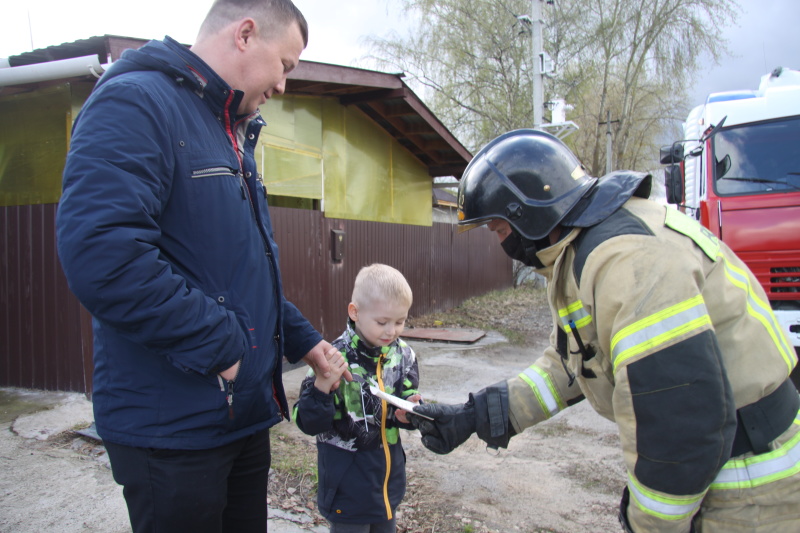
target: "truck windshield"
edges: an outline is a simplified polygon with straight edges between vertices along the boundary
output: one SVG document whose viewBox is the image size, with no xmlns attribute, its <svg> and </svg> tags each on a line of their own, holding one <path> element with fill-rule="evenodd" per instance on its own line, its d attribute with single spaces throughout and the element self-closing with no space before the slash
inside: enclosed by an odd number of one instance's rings
<svg viewBox="0 0 800 533">
<path fill-rule="evenodd" d="M 800 117 L 789 118 L 759 123 L 754 123 L 723 129 L 712 138 L 714 161 L 713 175 L 716 193 L 721 196 L 727 196 L 751 194 L 773 194 L 791 191 L 800 191 Z"/>
</svg>

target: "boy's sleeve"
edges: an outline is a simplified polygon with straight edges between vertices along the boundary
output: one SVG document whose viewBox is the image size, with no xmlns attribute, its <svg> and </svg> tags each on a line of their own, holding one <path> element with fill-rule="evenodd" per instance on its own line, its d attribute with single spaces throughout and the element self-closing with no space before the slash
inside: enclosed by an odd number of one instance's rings
<svg viewBox="0 0 800 533">
<path fill-rule="evenodd" d="M 408 353 L 404 353 L 404 361 L 406 370 L 400 392 L 400 397 L 405 399 L 416 394 L 420 394 L 418 390 L 419 384 L 419 370 L 417 361 L 413 349 L 407 346 Z M 391 412 L 395 425 L 399 428 L 409 430 L 417 429 L 411 424 L 406 424 L 397 419 L 395 415 L 395 408 Z"/>
<path fill-rule="evenodd" d="M 298 401 L 295 405 L 293 411 L 294 420 L 300 430 L 309 435 L 314 436 L 332 429 L 335 411 L 335 392 L 328 394 L 322 392 L 314 386 L 315 377 L 311 371 L 309 376 L 305 378 L 301 386 L 301 392 Z"/>
<path fill-rule="evenodd" d="M 418 389 L 419 385 L 419 372 L 418 363 L 413 349 L 409 346 L 407 346 L 408 353 L 404 354 L 405 366 L 406 369 L 403 380 L 400 397 L 405 399 L 411 396 L 419 393 Z"/>
</svg>

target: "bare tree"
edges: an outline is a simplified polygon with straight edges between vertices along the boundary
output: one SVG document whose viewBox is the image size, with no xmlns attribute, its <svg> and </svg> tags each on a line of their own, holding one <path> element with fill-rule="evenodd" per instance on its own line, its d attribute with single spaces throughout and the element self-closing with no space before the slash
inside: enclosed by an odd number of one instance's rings
<svg viewBox="0 0 800 533">
<path fill-rule="evenodd" d="M 474 150 L 501 132 L 531 125 L 530 78 L 531 59 L 525 26 L 517 20 L 516 15 L 525 13 L 526 0 L 469 1 L 465 0 L 401 0 L 406 10 L 412 13 L 416 22 L 415 29 L 409 38 L 372 39 L 373 59 L 383 68 L 404 70 L 410 83 L 423 93 L 433 110 L 466 145 Z"/>
<path fill-rule="evenodd" d="M 564 77 L 555 84 L 567 83 L 568 95 L 588 103 L 582 107 L 583 131 L 577 138 L 584 161 L 595 174 L 605 167 L 605 127 L 598 124 L 605 121 L 609 110 L 616 123 L 614 156 L 618 167 L 633 168 L 651 163 L 657 154 L 657 138 L 676 116 L 685 116 L 685 91 L 698 68 L 697 57 L 707 52 L 717 61 L 726 50 L 719 38 L 722 26 L 735 21 L 737 5 L 733 0 L 561 0 L 554 4 L 554 29 L 557 34 L 574 31 L 576 18 L 585 25 L 586 33 L 560 44 L 569 57 L 564 62 Z M 572 72 L 579 65 L 577 73 Z"/>
<path fill-rule="evenodd" d="M 581 129 L 567 140 L 594 175 L 602 172 L 605 166 L 605 129 L 599 125 L 610 111 L 615 123 L 615 161 L 618 168 L 648 167 L 657 155 L 658 138 L 676 117 L 686 114 L 685 90 L 698 68 L 696 58 L 706 52 L 716 60 L 726 51 L 719 37 L 721 27 L 734 21 L 738 7 L 735 0 L 557 0 L 544 8 L 546 22 L 545 47 L 555 62 L 558 75 L 545 83 L 545 100 L 559 95 L 575 107 L 570 117 Z M 517 17 L 530 11 L 530 0 L 399 0 L 415 21 L 414 31 L 406 38 L 371 39 L 372 58 L 380 67 L 403 71 L 439 117 L 473 151 L 504 131 L 532 125 L 532 65 L 529 30 Z"/>
</svg>

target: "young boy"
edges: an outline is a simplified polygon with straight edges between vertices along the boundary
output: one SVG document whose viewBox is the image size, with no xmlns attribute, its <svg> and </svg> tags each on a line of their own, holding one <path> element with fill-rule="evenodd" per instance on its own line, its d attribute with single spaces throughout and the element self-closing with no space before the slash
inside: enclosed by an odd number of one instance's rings
<svg viewBox="0 0 800 533">
<path fill-rule="evenodd" d="M 370 384 L 390 394 L 418 403 L 418 367 L 414 351 L 400 338 L 412 301 L 412 292 L 405 278 L 398 270 L 383 264 L 374 264 L 361 269 L 356 278 L 348 313 L 349 318 L 346 330 L 333 344 L 347 361 L 354 380 L 342 383 L 336 391 L 330 391 L 339 378 L 334 375 L 327 379 L 310 372 L 302 383 L 300 397 L 294 409 L 296 423 L 304 433 L 317 436 L 319 481 L 318 502 L 320 512 L 329 521 L 331 533 L 392 533 L 396 531 L 395 510 L 406 492 L 405 457 L 397 428 L 412 429 L 403 410 L 394 407 L 370 392 Z"/>
</svg>

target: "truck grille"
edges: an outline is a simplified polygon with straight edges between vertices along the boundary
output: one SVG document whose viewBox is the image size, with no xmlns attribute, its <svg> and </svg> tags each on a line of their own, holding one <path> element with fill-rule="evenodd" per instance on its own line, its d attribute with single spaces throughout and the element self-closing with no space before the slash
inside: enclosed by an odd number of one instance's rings
<svg viewBox="0 0 800 533">
<path fill-rule="evenodd" d="M 771 284 L 770 292 L 775 293 L 800 292 L 800 267 L 778 267 L 769 269 L 772 276 L 770 279 Z"/>
</svg>

